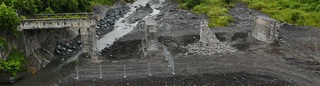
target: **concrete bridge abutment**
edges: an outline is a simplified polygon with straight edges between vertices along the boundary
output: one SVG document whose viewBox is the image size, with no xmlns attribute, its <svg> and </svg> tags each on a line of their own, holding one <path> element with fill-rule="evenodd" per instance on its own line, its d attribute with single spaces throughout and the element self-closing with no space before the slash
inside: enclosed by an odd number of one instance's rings
<svg viewBox="0 0 320 86">
<path fill-rule="evenodd" d="M 79 30 L 79 35 L 81 36 L 82 48 L 81 52 L 84 53 L 86 53 L 92 57 L 92 62 L 100 62 L 98 59 L 98 52 L 96 46 L 96 40 L 97 42 L 96 35 L 96 27 L 95 29 L 96 24 L 96 20 L 87 18 L 63 18 L 59 19 L 30 19 L 22 20 L 22 22 L 20 24 L 18 29 L 22 31 L 25 30 L 37 30 L 56 29 L 68 29 L 66 28 L 73 29 L 78 29 L 73 31 L 75 31 Z M 35 50 L 40 47 L 26 47 L 25 50 L 26 54 L 29 55 Z M 24 40 L 25 42 L 30 40 Z"/>
</svg>

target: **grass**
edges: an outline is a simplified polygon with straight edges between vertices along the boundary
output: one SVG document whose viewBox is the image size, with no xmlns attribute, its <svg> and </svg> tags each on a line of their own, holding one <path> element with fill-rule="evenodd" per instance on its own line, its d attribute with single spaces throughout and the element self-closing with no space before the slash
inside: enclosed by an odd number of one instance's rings
<svg viewBox="0 0 320 86">
<path fill-rule="evenodd" d="M 300 26 L 305 26 L 320 27 L 320 0 L 240 0 L 240 1 L 245 3 L 248 4 L 248 8 L 259 10 L 273 18 L 279 20 L 279 21 Z M 190 10 L 195 13 L 200 14 L 204 14 L 208 15 L 210 19 L 208 25 L 209 23 L 209 27 L 222 27 L 227 26 L 230 22 L 234 20 L 232 16 L 229 15 L 229 11 L 230 7 L 234 7 L 235 3 L 233 3 L 239 0 L 179 0 L 179 8 L 184 9 Z"/>
<path fill-rule="evenodd" d="M 283 22 L 300 26 L 307 26 L 320 27 L 320 1 L 318 0 L 240 0 L 243 2 L 247 3 L 249 7 L 250 8 L 262 11 L 263 13 L 267 14 L 271 17 Z"/>
<path fill-rule="evenodd" d="M 179 4 L 179 8 L 184 9 L 188 9 L 197 14 L 207 14 L 210 19 L 208 23 L 208 26 L 211 27 L 224 27 L 226 26 L 230 24 L 228 23 L 234 20 L 234 18 L 230 15 L 229 14 L 229 9 L 235 5 L 234 1 L 230 0 L 194 0 L 179 0 L 180 6 Z"/>
</svg>

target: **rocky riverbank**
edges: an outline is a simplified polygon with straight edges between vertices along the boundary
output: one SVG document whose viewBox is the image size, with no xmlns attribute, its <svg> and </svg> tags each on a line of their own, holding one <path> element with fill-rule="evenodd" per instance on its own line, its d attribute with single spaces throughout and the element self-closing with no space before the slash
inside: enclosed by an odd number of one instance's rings
<svg viewBox="0 0 320 86">
<path fill-rule="evenodd" d="M 105 15 L 107 16 L 103 17 L 103 19 L 99 20 L 96 27 L 96 32 L 98 36 L 104 35 L 108 33 L 114 29 L 115 21 L 120 19 L 120 18 L 124 17 L 125 14 L 128 13 L 129 9 L 130 9 L 129 7 L 124 5 L 125 6 L 121 6 L 116 8 L 112 8 L 107 11 L 106 11 Z"/>
</svg>

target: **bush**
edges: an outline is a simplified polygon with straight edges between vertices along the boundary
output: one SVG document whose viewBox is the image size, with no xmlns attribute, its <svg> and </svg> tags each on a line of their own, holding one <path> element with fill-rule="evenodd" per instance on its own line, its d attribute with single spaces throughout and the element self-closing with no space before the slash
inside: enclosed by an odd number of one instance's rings
<svg viewBox="0 0 320 86">
<path fill-rule="evenodd" d="M 183 4 L 182 5 L 178 7 L 185 9 L 189 9 L 189 10 L 198 5 L 202 3 L 204 0 L 179 0 L 179 3 Z"/>
<path fill-rule="evenodd" d="M 111 5 L 117 1 L 115 0 L 92 0 L 91 3 L 93 5 Z"/>
<path fill-rule="evenodd" d="M 320 10 L 320 1 L 318 0 L 240 0 L 243 2 L 247 3 L 249 7 L 250 8 L 260 10 L 265 13 L 269 15 L 271 17 L 281 21 L 296 25 L 320 27 L 320 16 L 319 18 Z"/>
<path fill-rule="evenodd" d="M 6 52 L 8 48 L 8 45 L 5 39 L 0 37 L 0 48 L 4 49 Z"/>
<path fill-rule="evenodd" d="M 0 69 L 6 71 L 12 75 L 12 76 L 17 77 L 17 73 L 21 71 L 23 66 L 26 62 L 25 56 L 19 51 L 15 49 L 9 54 L 9 55 L 7 59 L 8 60 L 4 60 L 6 61 L 0 59 Z"/>
<path fill-rule="evenodd" d="M 228 25 L 229 23 L 230 22 L 234 20 L 232 16 L 229 15 L 229 8 L 233 6 L 234 4 L 233 2 L 236 0 L 179 0 L 180 5 L 179 7 L 183 9 L 191 9 L 192 11 L 193 12 L 197 14 L 205 14 L 209 16 L 210 18 L 209 23 L 208 21 L 208 26 L 211 27 L 223 27 Z"/>
<path fill-rule="evenodd" d="M 52 7 L 47 7 L 45 11 L 41 13 L 44 14 L 54 14 L 55 12 L 50 8 Z"/>
<path fill-rule="evenodd" d="M 20 23 L 20 19 L 17 15 L 15 11 L 15 10 L 10 7 L 7 7 L 3 2 L 0 6 L 0 30 L 1 28 L 3 32 L 3 30 L 6 31 L 8 30 L 6 29 L 11 29 L 8 31 L 12 31 L 17 29 L 16 28 Z"/>
</svg>

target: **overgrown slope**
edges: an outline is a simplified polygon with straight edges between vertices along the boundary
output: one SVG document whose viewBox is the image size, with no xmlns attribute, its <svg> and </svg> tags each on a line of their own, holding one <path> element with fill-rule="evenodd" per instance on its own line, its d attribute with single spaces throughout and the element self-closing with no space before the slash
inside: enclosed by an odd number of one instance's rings
<svg viewBox="0 0 320 86">
<path fill-rule="evenodd" d="M 267 14 L 274 18 L 283 22 L 285 22 L 296 25 L 305 26 L 309 26 L 320 27 L 320 0 L 240 0 L 243 2 L 247 3 L 249 7 L 250 8 L 262 11 L 262 12 Z"/>
</svg>

